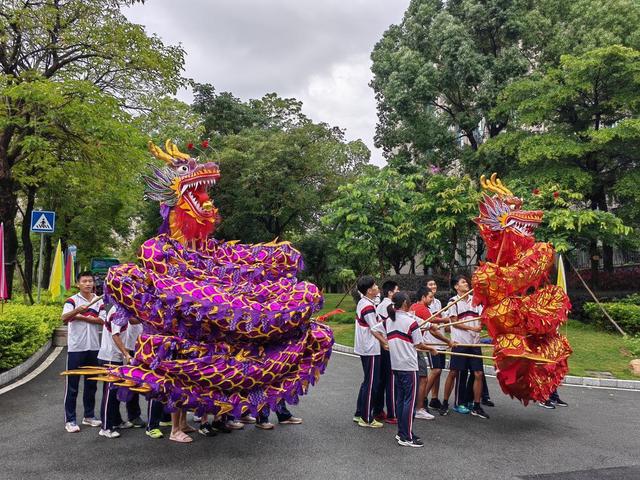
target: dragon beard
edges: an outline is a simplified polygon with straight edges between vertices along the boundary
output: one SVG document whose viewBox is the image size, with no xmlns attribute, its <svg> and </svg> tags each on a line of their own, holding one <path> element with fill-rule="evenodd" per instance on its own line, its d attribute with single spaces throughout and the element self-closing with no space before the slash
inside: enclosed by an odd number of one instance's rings
<svg viewBox="0 0 640 480">
<path fill-rule="evenodd" d="M 215 208 L 213 216 L 207 218 L 196 216 L 192 209 L 185 201 L 179 202 L 176 207 L 172 209 L 169 215 L 169 225 L 171 237 L 183 243 L 194 241 L 203 241 L 214 232 L 216 226 L 219 221 L 219 216 Z"/>
</svg>

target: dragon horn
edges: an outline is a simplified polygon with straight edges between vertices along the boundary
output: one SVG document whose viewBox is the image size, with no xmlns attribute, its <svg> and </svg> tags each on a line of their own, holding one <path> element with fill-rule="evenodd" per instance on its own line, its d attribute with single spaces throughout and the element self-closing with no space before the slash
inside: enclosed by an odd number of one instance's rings
<svg viewBox="0 0 640 480">
<path fill-rule="evenodd" d="M 505 186 L 502 183 L 497 177 L 497 173 L 493 173 L 488 181 L 483 174 L 480 178 L 480 183 L 482 188 L 486 190 L 492 191 L 500 196 L 513 196 L 513 193 Z"/>
<path fill-rule="evenodd" d="M 513 196 L 513 193 L 503 184 L 499 178 L 496 178 L 496 183 L 499 188 L 503 190 L 506 195 Z"/>
<path fill-rule="evenodd" d="M 175 158 L 179 158 L 181 159 L 188 160 L 190 157 L 190 155 L 180 152 L 177 146 L 172 142 L 168 139 L 167 139 L 165 143 L 165 150 L 171 155 Z"/>
<path fill-rule="evenodd" d="M 169 165 L 174 165 L 175 163 L 174 159 L 170 154 L 163 151 L 158 147 L 150 140 L 148 143 L 148 148 L 151 154 L 158 159 L 162 160 Z"/>
</svg>

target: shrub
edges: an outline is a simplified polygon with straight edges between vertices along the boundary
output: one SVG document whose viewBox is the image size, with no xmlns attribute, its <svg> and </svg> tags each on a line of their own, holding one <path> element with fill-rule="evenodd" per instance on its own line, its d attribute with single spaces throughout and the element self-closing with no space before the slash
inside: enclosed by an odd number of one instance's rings
<svg viewBox="0 0 640 480">
<path fill-rule="evenodd" d="M 625 346 L 634 357 L 640 357 L 640 335 L 636 335 L 635 337 L 629 337 L 625 339 Z"/>
<path fill-rule="evenodd" d="M 606 310 L 613 320 L 627 333 L 631 335 L 640 334 L 640 306 L 635 304 L 616 302 L 611 303 L 607 303 L 603 305 Z M 586 316 L 590 318 L 597 327 L 611 331 L 617 331 L 614 326 L 605 316 L 601 309 L 596 303 L 589 302 L 582 305 Z"/>
<path fill-rule="evenodd" d="M 61 308 L 57 306 L 31 306 L 9 303 L 4 305 L 3 312 L 0 316 L 0 371 L 8 370 L 18 365 L 30 357 L 50 339 L 53 331 L 61 322 Z"/>
<path fill-rule="evenodd" d="M 631 304 L 640 306 L 640 293 L 635 293 L 627 296 L 619 300 L 620 303 Z"/>
</svg>

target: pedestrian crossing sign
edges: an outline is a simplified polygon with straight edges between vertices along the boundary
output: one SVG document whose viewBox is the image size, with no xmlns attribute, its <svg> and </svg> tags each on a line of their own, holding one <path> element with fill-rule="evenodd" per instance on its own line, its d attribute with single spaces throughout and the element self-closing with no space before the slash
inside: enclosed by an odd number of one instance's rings
<svg viewBox="0 0 640 480">
<path fill-rule="evenodd" d="M 32 211 L 31 216 L 31 232 L 36 233 L 53 233 L 55 228 L 55 212 L 51 211 Z"/>
</svg>

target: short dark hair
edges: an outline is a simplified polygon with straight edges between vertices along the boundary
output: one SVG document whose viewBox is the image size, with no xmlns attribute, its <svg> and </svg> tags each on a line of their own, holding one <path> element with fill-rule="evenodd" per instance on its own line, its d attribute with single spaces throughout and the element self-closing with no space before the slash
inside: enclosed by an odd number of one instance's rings
<svg viewBox="0 0 640 480">
<path fill-rule="evenodd" d="M 78 281 L 83 277 L 90 277 L 95 280 L 94 275 L 91 271 L 82 271 L 77 274 L 76 279 Z"/>
<path fill-rule="evenodd" d="M 373 287 L 375 283 L 375 279 L 371 276 L 363 276 L 358 279 L 357 284 L 357 290 L 363 295 L 365 295 L 369 288 Z"/>
<path fill-rule="evenodd" d="M 437 282 L 434 277 L 427 277 L 426 281 L 423 283 L 426 285 L 430 282 L 432 281 L 436 283 L 437 285 Z"/>
<path fill-rule="evenodd" d="M 381 297 L 383 298 L 387 298 L 390 292 L 392 292 L 397 286 L 398 288 L 398 283 L 389 279 L 382 284 L 382 289 Z"/>
<path fill-rule="evenodd" d="M 451 285 L 452 288 L 455 289 L 455 287 L 459 282 L 459 281 L 463 279 L 467 281 L 468 284 L 469 282 L 469 280 L 467 276 L 463 274 L 460 274 L 453 277 Z"/>
<path fill-rule="evenodd" d="M 421 286 L 417 291 L 416 296 L 416 301 L 419 301 L 425 296 L 432 293 L 431 289 L 425 286 Z"/>
</svg>

